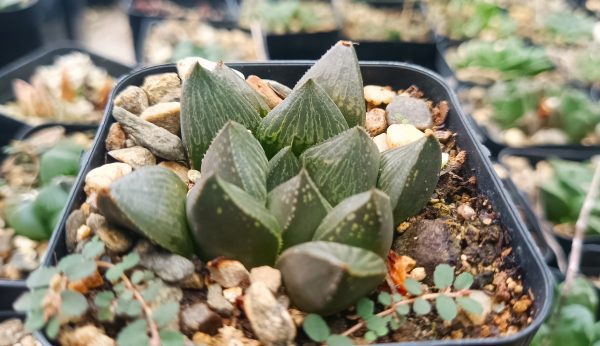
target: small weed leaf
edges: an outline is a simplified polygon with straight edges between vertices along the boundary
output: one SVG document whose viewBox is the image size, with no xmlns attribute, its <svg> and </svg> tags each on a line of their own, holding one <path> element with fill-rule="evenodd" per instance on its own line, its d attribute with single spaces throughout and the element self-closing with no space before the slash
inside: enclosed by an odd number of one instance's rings
<svg viewBox="0 0 600 346">
<path fill-rule="evenodd" d="M 86 258 L 80 254 L 71 254 L 61 259 L 58 265 L 58 269 L 59 269 L 67 276 L 70 281 L 77 281 L 88 277 L 93 274 L 96 270 L 96 264 L 94 260 L 90 260 Z"/>
<path fill-rule="evenodd" d="M 374 310 L 374 302 L 369 299 L 365 298 L 361 298 L 357 303 L 356 307 L 357 309 L 357 313 L 362 319 L 367 320 L 371 317 L 373 316 Z"/>
<path fill-rule="evenodd" d="M 49 338 L 53 340 L 57 337 L 60 327 L 60 320 L 58 316 L 53 316 L 48 322 L 46 326 L 45 332 L 48 337 Z"/>
<path fill-rule="evenodd" d="M 418 315 L 423 315 L 428 314 L 431 310 L 431 304 L 427 301 L 421 298 L 416 298 L 413 304 L 413 311 Z"/>
<path fill-rule="evenodd" d="M 154 280 L 149 283 L 148 287 L 141 292 L 142 297 L 147 301 L 153 301 L 157 296 L 159 292 L 162 287 L 162 282 L 158 280 Z"/>
<path fill-rule="evenodd" d="M 390 329 L 395 330 L 399 329 L 402 324 L 400 320 L 396 319 L 392 319 L 389 324 L 390 325 Z"/>
<path fill-rule="evenodd" d="M 114 293 L 110 291 L 104 291 L 99 293 L 95 296 L 94 301 L 95 305 L 101 308 L 104 308 L 109 307 L 112 303 L 115 297 Z"/>
<path fill-rule="evenodd" d="M 106 279 L 112 282 L 115 282 L 119 280 L 123 274 L 125 269 L 121 262 L 112 267 L 107 270 L 105 274 Z"/>
<path fill-rule="evenodd" d="M 326 342 L 326 346 L 353 346 L 353 342 L 352 341 L 349 337 L 341 335 L 331 335 L 327 338 Z"/>
<path fill-rule="evenodd" d="M 373 315 L 375 316 L 371 316 L 367 321 L 366 319 L 366 325 L 369 330 L 372 331 L 379 336 L 382 336 L 387 335 L 388 331 L 387 326 L 387 322 L 384 318 L 377 316 Z"/>
<path fill-rule="evenodd" d="M 53 276 L 59 273 L 58 268 L 52 267 L 41 267 L 36 270 L 30 274 L 26 282 L 27 287 L 31 289 L 37 288 L 44 287 L 48 286 Z"/>
<path fill-rule="evenodd" d="M 444 295 L 441 295 L 436 298 L 436 308 L 441 318 L 446 321 L 450 321 L 457 317 L 457 308 L 456 304 L 453 299 Z"/>
<path fill-rule="evenodd" d="M 42 309 L 36 309 L 28 311 L 25 323 L 25 328 L 27 331 L 32 332 L 38 330 L 43 327 L 45 322 L 44 318 L 44 314 Z"/>
<path fill-rule="evenodd" d="M 408 292 L 412 295 L 417 296 L 422 294 L 422 291 L 421 284 L 417 281 L 413 279 L 409 278 L 407 278 L 404 282 L 404 286 Z"/>
<path fill-rule="evenodd" d="M 113 285 L 113 289 L 116 293 L 121 294 L 127 291 L 127 289 L 124 283 L 120 282 L 122 283 L 120 283 Z"/>
<path fill-rule="evenodd" d="M 377 335 L 372 331 L 369 331 L 365 333 L 364 337 L 366 341 L 371 342 L 375 341 L 377 339 Z"/>
<path fill-rule="evenodd" d="M 471 313 L 478 314 L 478 315 L 483 313 L 483 308 L 480 303 L 473 299 L 468 297 L 457 297 L 456 301 L 461 308 L 462 308 L 466 311 Z"/>
<path fill-rule="evenodd" d="M 146 331 L 147 327 L 146 321 L 142 319 L 138 319 L 131 323 L 130 323 L 120 331 L 117 337 L 117 346 L 142 345 L 148 345 L 149 341 L 149 338 Z"/>
<path fill-rule="evenodd" d="M 401 316 L 408 315 L 410 311 L 410 305 L 408 304 L 401 304 L 396 307 L 396 313 Z"/>
<path fill-rule="evenodd" d="M 123 265 L 124 269 L 124 270 L 128 270 L 134 267 L 139 263 L 140 259 L 139 253 L 133 252 L 123 257 L 121 264 Z"/>
<path fill-rule="evenodd" d="M 23 294 L 13 303 L 13 309 L 17 311 L 27 311 L 31 309 L 32 305 L 32 293 L 28 292 L 27 292 Z"/>
<path fill-rule="evenodd" d="M 98 236 L 94 236 L 94 238 L 84 246 L 82 253 L 83 256 L 88 259 L 93 260 L 97 258 L 103 254 L 105 250 L 105 246 L 104 243 L 100 240 Z"/>
<path fill-rule="evenodd" d="M 109 308 L 99 308 L 98 311 L 98 318 L 100 321 L 107 322 L 112 322 L 114 319 L 114 315 L 111 309 Z"/>
<path fill-rule="evenodd" d="M 144 279 L 144 272 L 140 270 L 135 270 L 131 276 L 131 279 L 132 283 L 136 284 L 136 285 L 141 283 Z"/>
<path fill-rule="evenodd" d="M 70 290 L 66 290 L 61 292 L 61 300 L 60 311 L 61 315 L 68 317 L 78 317 L 82 315 L 86 312 L 87 308 L 87 301 L 85 297 L 81 294 L 75 291 Z"/>
<path fill-rule="evenodd" d="M 156 322 L 159 327 L 163 327 L 167 325 L 172 322 L 177 315 L 179 311 L 179 304 L 175 302 L 168 302 L 156 308 L 152 314 L 152 319 Z"/>
<path fill-rule="evenodd" d="M 329 328 L 325 321 L 320 315 L 314 314 L 308 314 L 305 318 L 303 324 L 303 330 L 311 340 L 318 342 L 325 342 L 329 338 L 331 333 Z"/>
<path fill-rule="evenodd" d="M 381 292 L 378 296 L 378 302 L 386 307 L 391 305 L 392 303 L 392 298 L 390 294 L 386 292 Z"/>
<path fill-rule="evenodd" d="M 392 296 L 394 302 L 398 302 L 402 300 L 402 296 L 400 294 L 396 293 Z"/>
<path fill-rule="evenodd" d="M 161 346 L 181 346 L 185 344 L 184 340 L 184 336 L 180 332 L 173 330 L 164 330 L 159 332 L 159 334 L 161 342 Z"/>
<path fill-rule="evenodd" d="M 456 278 L 454 282 L 454 288 L 457 290 L 469 289 L 473 283 L 474 281 L 473 275 L 467 272 L 464 272 L 459 275 Z"/>
<path fill-rule="evenodd" d="M 436 267 L 434 274 L 434 282 L 436 287 L 441 290 L 447 288 L 451 286 L 454 280 L 454 271 L 452 267 L 447 264 L 441 264 Z"/>
</svg>

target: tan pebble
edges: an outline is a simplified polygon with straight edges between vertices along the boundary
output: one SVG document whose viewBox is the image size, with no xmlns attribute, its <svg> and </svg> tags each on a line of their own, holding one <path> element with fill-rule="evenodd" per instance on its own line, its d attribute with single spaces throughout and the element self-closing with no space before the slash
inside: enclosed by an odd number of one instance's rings
<svg viewBox="0 0 600 346">
<path fill-rule="evenodd" d="M 516 288 L 516 283 L 512 278 L 508 278 L 506 282 L 507 284 L 508 289 L 512 291 L 514 291 L 515 286 Z"/>
<path fill-rule="evenodd" d="M 516 284 L 513 290 L 516 294 L 519 294 L 523 292 L 523 286 L 519 284 Z"/>
<path fill-rule="evenodd" d="M 300 327 L 303 323 L 306 313 L 303 312 L 299 310 L 295 309 L 291 308 L 293 309 L 288 309 L 288 311 L 290 314 L 293 320 L 295 325 L 298 327 Z"/>
<path fill-rule="evenodd" d="M 192 183 L 195 183 L 200 180 L 201 176 L 201 174 L 200 172 L 196 170 L 190 169 L 187 173 L 188 180 Z"/>
<path fill-rule="evenodd" d="M 462 329 L 458 329 L 460 330 L 455 330 L 451 332 L 451 338 L 454 339 L 462 339 L 464 337 L 464 333 L 463 333 Z"/>
<path fill-rule="evenodd" d="M 513 304 L 513 310 L 517 313 L 522 313 L 528 310 L 531 305 L 532 305 L 532 301 L 528 298 L 527 299 L 526 297 L 519 300 Z"/>
<path fill-rule="evenodd" d="M 488 218 L 484 218 L 486 219 L 482 219 L 484 220 L 482 221 L 484 225 L 491 225 L 492 221 L 492 219 Z"/>
<path fill-rule="evenodd" d="M 116 344 L 114 340 L 106 335 L 102 330 L 92 325 L 87 325 L 82 327 L 78 327 L 74 329 L 64 330 L 59 334 L 59 343 L 64 346 L 115 346 Z"/>
<path fill-rule="evenodd" d="M 491 333 L 490 326 L 486 325 L 482 325 L 480 331 L 481 329 L 480 335 L 483 337 L 487 337 L 491 335 Z"/>
<path fill-rule="evenodd" d="M 147 149 L 143 147 L 138 146 L 131 147 L 109 151 L 108 155 L 119 161 L 130 165 L 134 169 L 140 168 L 140 167 L 152 165 L 156 165 L 156 159 L 154 155 Z"/>
<path fill-rule="evenodd" d="M 372 138 L 386 131 L 387 127 L 387 123 L 386 114 L 385 110 L 380 108 L 373 108 L 366 113 L 365 129 L 366 129 Z"/>
<path fill-rule="evenodd" d="M 242 263 L 238 261 L 225 259 L 220 260 L 219 259 L 211 261 L 206 265 L 210 273 L 210 278 L 216 282 L 221 286 L 225 288 L 240 286 L 246 286 L 249 282 L 249 273 Z"/>
<path fill-rule="evenodd" d="M 386 87 L 374 85 L 365 85 L 364 88 L 364 96 L 366 101 L 376 106 L 383 104 L 389 104 L 392 100 L 396 94 L 390 87 Z"/>
<path fill-rule="evenodd" d="M 132 171 L 132 167 L 127 164 L 118 162 L 120 163 L 110 163 L 96 168 L 88 172 L 85 179 L 85 187 L 84 189 L 88 195 L 93 192 L 97 192 L 98 190 L 108 188 L 111 183 L 124 176 Z"/>
<path fill-rule="evenodd" d="M 213 343 L 213 337 L 208 334 L 200 332 L 195 332 L 192 338 L 192 342 L 196 345 L 212 345 Z"/>
<path fill-rule="evenodd" d="M 180 131 L 180 112 L 181 110 L 179 102 L 163 102 L 149 107 L 139 116 L 143 119 L 167 130 L 175 135 L 179 135 Z"/>
<path fill-rule="evenodd" d="M 375 143 L 379 150 L 379 152 L 383 152 L 389 149 L 390 148 L 388 142 L 387 135 L 386 133 L 382 133 L 373 138 L 374 143 Z"/>
<path fill-rule="evenodd" d="M 105 147 L 107 151 L 115 150 L 124 148 L 126 145 L 127 136 L 125 132 L 119 123 L 114 123 L 110 126 L 105 143 Z"/>
<path fill-rule="evenodd" d="M 416 267 L 418 268 L 414 268 L 410 273 L 410 277 L 411 277 L 415 280 L 420 281 L 424 280 L 426 276 L 426 272 L 424 268 L 422 267 Z"/>
<path fill-rule="evenodd" d="M 77 230 L 76 234 L 76 238 L 78 242 L 80 242 L 90 237 L 92 233 L 92 229 L 89 226 L 85 225 L 81 225 Z"/>
<path fill-rule="evenodd" d="M 487 284 L 489 285 L 485 285 L 484 288 L 486 291 L 493 292 L 495 290 L 495 286 L 492 284 Z"/>
<path fill-rule="evenodd" d="M 192 275 L 180 282 L 180 286 L 183 288 L 190 289 L 200 289 L 204 288 L 204 282 L 203 277 L 199 274 L 195 272 Z"/>
<path fill-rule="evenodd" d="M 519 327 L 511 325 L 512 326 L 509 326 L 506 332 L 506 335 L 510 335 L 515 334 L 520 331 Z"/>
<path fill-rule="evenodd" d="M 135 86 L 129 86 L 119 93 L 115 99 L 114 105 L 124 108 L 130 112 L 139 115 L 148 106 L 149 100 L 146 93 L 142 88 Z"/>
<path fill-rule="evenodd" d="M 409 272 L 414 269 L 416 265 L 416 261 L 412 258 L 409 256 L 400 256 L 399 260 L 402 264 L 402 268 L 406 269 L 404 270 L 408 272 Z"/>
<path fill-rule="evenodd" d="M 187 184 L 189 180 L 188 177 L 188 168 L 176 162 L 172 161 L 164 161 L 158 164 L 160 165 L 158 166 L 166 168 L 177 174 L 182 181 Z"/>
<path fill-rule="evenodd" d="M 237 298 L 242 296 L 243 292 L 241 287 L 232 287 L 223 290 L 223 294 L 224 298 L 228 300 L 230 303 L 235 304 L 237 299 Z"/>
<path fill-rule="evenodd" d="M 18 280 L 22 278 L 22 276 L 21 271 L 14 266 L 10 264 L 7 264 L 2 267 L 1 268 L 0 273 L 0 277 L 5 278 L 11 280 Z"/>
<path fill-rule="evenodd" d="M 482 308 L 482 314 L 477 314 L 469 312 L 466 312 L 467 317 L 476 325 L 482 325 L 485 321 L 487 317 L 492 311 L 492 300 L 490 296 L 483 291 L 477 290 L 472 290 L 469 295 L 469 297 L 479 303 Z"/>
<path fill-rule="evenodd" d="M 460 204 L 457 209 L 457 213 L 465 220 L 473 220 L 476 215 L 475 211 L 472 207 L 467 204 Z"/>
<path fill-rule="evenodd" d="M 409 228 L 411 224 L 408 222 L 401 222 L 396 229 L 399 233 L 403 233 Z"/>
<path fill-rule="evenodd" d="M 181 94 L 181 82 L 177 74 L 178 73 L 162 73 L 164 74 L 151 75 L 146 77 L 142 86 L 142 89 L 147 93 L 149 105 L 153 105 L 162 102 L 168 102 L 178 100 Z"/>
<path fill-rule="evenodd" d="M 262 266 L 251 269 L 250 274 L 250 283 L 258 282 L 262 282 L 274 293 L 278 291 L 281 285 L 281 272 L 277 269 L 267 266 Z"/>
<path fill-rule="evenodd" d="M 425 136 L 425 134 L 414 126 L 409 124 L 391 124 L 387 129 L 387 137 L 388 147 L 393 148 L 403 146 L 411 143 Z"/>
<path fill-rule="evenodd" d="M 449 154 L 447 153 L 442 153 L 441 168 L 444 168 L 447 164 L 449 160 Z"/>
</svg>

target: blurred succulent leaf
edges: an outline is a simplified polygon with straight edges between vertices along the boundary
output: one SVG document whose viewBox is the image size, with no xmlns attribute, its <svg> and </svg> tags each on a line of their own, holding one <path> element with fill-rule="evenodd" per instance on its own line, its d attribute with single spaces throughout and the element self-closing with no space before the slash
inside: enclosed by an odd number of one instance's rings
<svg viewBox="0 0 600 346">
<path fill-rule="evenodd" d="M 76 150 L 70 146 L 66 145 L 58 145 L 41 155 L 40 160 L 39 177 L 42 184 L 46 184 L 52 181 L 53 178 L 60 176 L 76 176 L 79 170 L 79 167 L 81 152 L 84 149 L 80 147 Z"/>
<path fill-rule="evenodd" d="M 60 315 L 68 317 L 78 317 L 82 315 L 86 312 L 88 307 L 86 298 L 80 293 L 75 291 L 69 290 L 65 290 L 60 293 L 60 303 L 61 301 L 60 310 Z"/>
<path fill-rule="evenodd" d="M 33 240 L 40 241 L 49 239 L 51 231 L 48 226 L 36 212 L 33 201 L 21 198 L 20 196 L 15 198 L 10 198 L 6 203 L 5 210 L 4 210 L 7 223 L 12 228 L 13 228 L 16 234 L 21 235 Z"/>
<path fill-rule="evenodd" d="M 28 288 L 33 289 L 48 286 L 51 280 L 55 275 L 59 273 L 59 269 L 55 267 L 47 267 L 41 266 L 30 274 L 27 279 L 26 284 Z"/>
</svg>

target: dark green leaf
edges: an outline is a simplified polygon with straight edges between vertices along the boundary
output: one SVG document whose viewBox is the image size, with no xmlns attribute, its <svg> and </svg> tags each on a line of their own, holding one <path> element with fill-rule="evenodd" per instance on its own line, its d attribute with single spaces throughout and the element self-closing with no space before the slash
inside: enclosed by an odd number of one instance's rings
<svg viewBox="0 0 600 346">
<path fill-rule="evenodd" d="M 32 200 L 16 197 L 7 200 L 4 212 L 7 223 L 14 229 L 16 234 L 27 237 L 31 239 L 39 241 L 49 239 L 51 231 L 40 216 L 35 211 Z"/>
<path fill-rule="evenodd" d="M 480 314 L 483 312 L 483 308 L 480 303 L 473 299 L 468 297 L 458 297 L 457 296 L 456 301 L 460 307 L 461 306 L 465 311 L 476 314 Z"/>
<path fill-rule="evenodd" d="M 120 346 L 143 345 L 148 345 L 149 341 L 149 338 L 147 334 L 147 326 L 146 321 L 142 319 L 138 319 L 130 323 L 122 329 L 119 333 L 117 337 L 117 345 Z"/>
<path fill-rule="evenodd" d="M 180 331 L 170 330 L 163 330 L 159 332 L 159 334 L 161 342 L 161 346 L 181 346 L 185 345 L 185 342 L 184 335 L 179 332 Z"/>
<path fill-rule="evenodd" d="M 38 288 L 48 286 L 53 276 L 59 273 L 58 268 L 52 267 L 40 267 L 32 272 L 29 276 L 26 282 L 28 288 Z"/>
<path fill-rule="evenodd" d="M 441 264 L 436 267 L 434 273 L 434 282 L 437 288 L 441 290 L 451 286 L 454 280 L 454 271 L 452 267 L 447 264 Z"/>
<path fill-rule="evenodd" d="M 175 302 L 168 302 L 161 305 L 154 310 L 152 314 L 152 319 L 156 322 L 159 327 L 163 327 L 167 325 L 172 322 L 177 315 L 179 311 L 179 304 Z"/>
<path fill-rule="evenodd" d="M 57 317 L 59 316 L 55 316 L 51 318 L 50 319 L 47 324 L 45 330 L 47 335 L 49 339 L 53 340 L 57 337 L 60 327 L 60 319 Z"/>
<path fill-rule="evenodd" d="M 312 340 L 318 342 L 325 342 L 331 334 L 330 330 L 324 319 L 320 316 L 316 314 L 309 314 L 304 318 L 303 325 L 303 329 L 307 336 Z"/>
<path fill-rule="evenodd" d="M 411 278 L 406 278 L 404 282 L 404 286 L 408 292 L 412 295 L 417 296 L 421 294 L 422 294 L 422 292 L 421 283 Z"/>
<path fill-rule="evenodd" d="M 354 345 L 352 341 L 349 337 L 341 335 L 331 335 L 327 338 L 326 342 L 326 346 L 352 346 Z"/>
<path fill-rule="evenodd" d="M 427 301 L 421 298 L 416 298 L 413 304 L 413 311 L 418 315 L 423 315 L 428 314 L 431 310 L 431 304 Z"/>
<path fill-rule="evenodd" d="M 378 296 L 378 302 L 386 307 L 391 305 L 392 301 L 392 299 L 391 295 L 387 292 L 380 292 Z"/>
<path fill-rule="evenodd" d="M 357 303 L 356 307 L 357 311 L 357 313 L 362 319 L 366 320 L 373 316 L 374 312 L 374 307 L 375 305 L 373 301 L 367 298 L 361 298 Z"/>
<path fill-rule="evenodd" d="M 396 313 L 399 315 L 407 315 L 410 311 L 410 305 L 408 304 L 401 304 L 396 306 Z"/>
<path fill-rule="evenodd" d="M 70 290 L 66 290 L 61 292 L 61 302 L 60 311 L 61 315 L 68 317 L 78 317 L 84 314 L 88 307 L 86 298 L 81 294 L 75 291 Z"/>
<path fill-rule="evenodd" d="M 276 155 L 272 157 L 268 164 L 267 177 L 267 191 L 271 191 L 276 187 L 292 178 L 298 174 L 300 170 L 300 163 L 298 159 L 292 151 L 290 146 L 287 146 L 279 151 Z"/>
<path fill-rule="evenodd" d="M 109 291 L 102 291 L 95 296 L 94 301 L 95 305 L 99 307 L 109 307 L 112 303 L 115 298 L 115 296 L 113 292 Z"/>
<path fill-rule="evenodd" d="M 457 315 L 457 308 L 456 304 L 453 299 L 449 297 L 444 295 L 439 295 L 436 299 L 435 305 L 439 315 L 443 320 L 448 321 L 452 321 Z"/>
<path fill-rule="evenodd" d="M 473 275 L 467 272 L 464 272 L 457 276 L 457 277 L 454 282 L 454 288 L 457 290 L 461 290 L 470 288 L 474 281 Z"/>
<path fill-rule="evenodd" d="M 71 254 L 61 259 L 58 264 L 58 268 L 67 276 L 70 281 L 77 281 L 88 277 L 93 274 L 96 270 L 96 264 L 94 260 L 87 259 L 83 255 L 79 254 Z"/>
</svg>

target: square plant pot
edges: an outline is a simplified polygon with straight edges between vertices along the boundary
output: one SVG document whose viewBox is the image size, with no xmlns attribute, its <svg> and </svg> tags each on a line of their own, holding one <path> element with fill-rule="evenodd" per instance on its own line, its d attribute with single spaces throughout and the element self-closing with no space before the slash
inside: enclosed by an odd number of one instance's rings
<svg viewBox="0 0 600 346">
<path fill-rule="evenodd" d="M 8 311 L 12 310 L 12 304 L 21 294 L 27 290 L 26 283 L 26 278 L 19 280 L 11 280 L 3 278 L 0 278 L 0 318 L 2 311 Z M 65 134 L 71 134 L 77 132 L 94 132 L 97 130 L 97 126 L 91 125 L 80 125 L 53 123 L 50 123 L 33 127 L 25 126 L 20 128 L 15 133 L 15 137 L 12 139 L 22 140 L 27 138 L 39 131 L 54 126 L 61 126 L 65 128 Z M 50 259 L 46 258 L 52 254 L 49 245 L 46 254 L 39 263 L 47 262 Z M 80 163 L 80 167 L 82 167 L 87 159 L 87 153 L 83 152 L 81 158 Z M 4 158 L 4 156 L 0 156 L 0 163 L 1 165 Z M 0 127 L 4 125 L 0 115 Z M 54 232 L 56 232 L 58 228 L 55 228 Z"/>
<path fill-rule="evenodd" d="M 37 68 L 41 66 L 52 65 L 57 57 L 76 52 L 80 52 L 89 55 L 94 64 L 99 67 L 104 69 L 114 78 L 115 82 L 122 76 L 130 72 L 132 67 L 114 61 L 93 53 L 74 42 L 66 41 L 58 43 L 53 43 L 51 47 L 49 46 L 41 48 L 0 69 L 0 105 L 15 99 L 13 91 L 13 80 L 18 79 L 29 81 L 35 72 Z M 4 128 L 0 128 L 0 144 L 2 141 L 2 136 L 4 133 Z M 10 116 L 0 113 L 2 124 L 4 124 L 2 118 Z M 24 125 L 26 124 L 19 120 L 15 120 L 11 119 Z"/>
<path fill-rule="evenodd" d="M 389 85 L 397 89 L 417 85 L 434 102 L 448 100 L 450 110 L 446 126 L 457 134 L 458 145 L 469 154 L 465 169 L 477 179 L 478 192 L 487 198 L 493 205 L 501 223 L 509 231 L 510 244 L 516 257 L 516 266 L 523 271 L 525 288 L 530 290 L 535 299 L 532 309 L 534 318 L 531 324 L 517 333 L 504 337 L 481 339 L 447 340 L 437 340 L 409 343 L 415 345 L 527 345 L 549 313 L 553 298 L 553 281 L 533 240 L 522 223 L 500 180 L 494 172 L 486 150 L 477 141 L 460 108 L 456 97 L 439 76 L 424 69 L 410 64 L 392 63 L 361 63 L 361 67 L 364 84 Z M 55 232 L 51 240 L 50 249 L 52 255 L 47 257 L 45 265 L 51 265 L 68 254 L 65 239 L 65 225 L 68 214 L 79 207 L 87 199 L 83 189 L 85 183 L 84 178 L 89 171 L 105 163 L 106 157 L 105 141 L 111 124 L 115 122 L 112 116 L 112 102 L 117 94 L 130 85 L 141 85 L 145 76 L 176 71 L 175 65 L 171 64 L 145 68 L 134 72 L 122 80 L 114 89 L 102 123 L 89 157 L 79 175 L 69 202 L 59 226 L 60 232 Z M 303 61 L 275 62 L 266 63 L 229 64 L 232 68 L 237 69 L 245 75 L 253 74 L 278 81 L 287 85 L 294 85 L 312 63 Z"/>
</svg>

